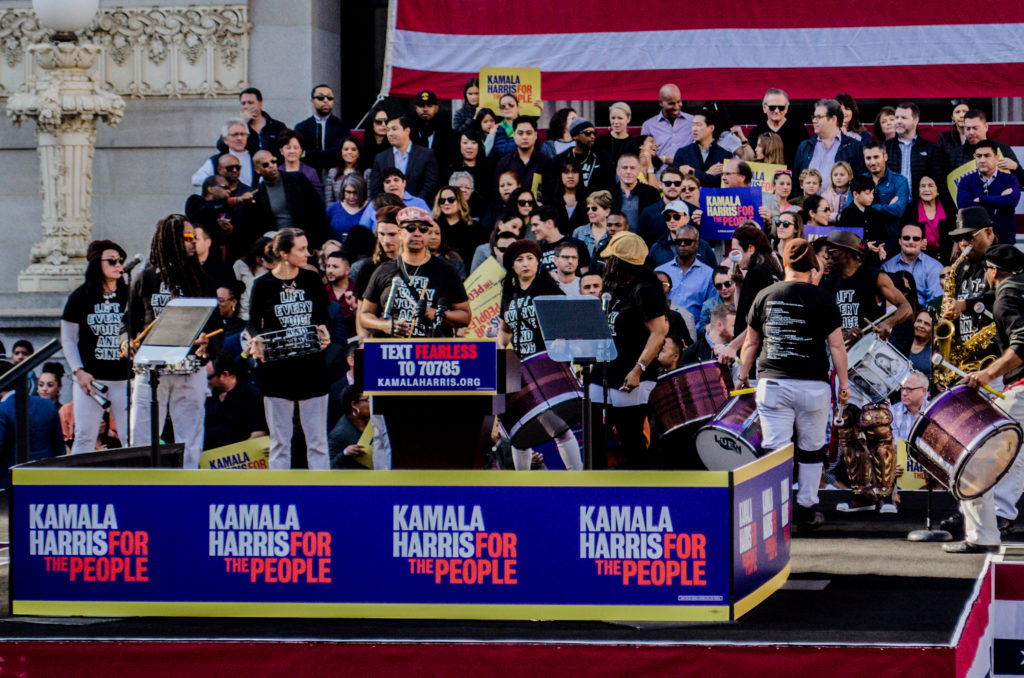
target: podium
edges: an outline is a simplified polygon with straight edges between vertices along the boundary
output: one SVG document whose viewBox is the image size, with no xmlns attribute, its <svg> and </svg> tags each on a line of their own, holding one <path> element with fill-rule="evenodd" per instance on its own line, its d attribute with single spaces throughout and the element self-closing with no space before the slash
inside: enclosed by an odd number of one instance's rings
<svg viewBox="0 0 1024 678">
<path fill-rule="evenodd" d="M 494 340 L 456 339 L 368 339 L 356 353 L 354 383 L 361 383 L 365 394 L 372 396 L 372 412 L 384 416 L 391 445 L 393 469 L 462 469 L 483 468 L 491 444 L 490 435 L 495 414 L 504 410 L 504 394 L 521 390 L 519 360 L 511 350 L 499 350 Z"/>
</svg>

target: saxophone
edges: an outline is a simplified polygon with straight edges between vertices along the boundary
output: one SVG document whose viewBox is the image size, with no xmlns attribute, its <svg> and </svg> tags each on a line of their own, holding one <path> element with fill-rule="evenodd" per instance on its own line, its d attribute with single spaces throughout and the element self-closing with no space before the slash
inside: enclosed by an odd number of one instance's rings
<svg viewBox="0 0 1024 678">
<path fill-rule="evenodd" d="M 936 324 L 933 331 L 933 347 L 935 351 L 942 355 L 943 359 L 957 364 L 952 358 L 953 348 L 952 344 L 955 331 L 955 327 L 952 321 L 945 319 L 940 319 Z M 956 273 L 959 267 L 974 246 L 968 245 L 951 265 L 950 273 L 943 285 L 942 313 L 944 314 L 956 301 Z M 933 373 L 933 381 L 941 389 L 945 389 L 952 381 L 955 376 L 953 372 L 943 367 L 936 367 Z"/>
</svg>

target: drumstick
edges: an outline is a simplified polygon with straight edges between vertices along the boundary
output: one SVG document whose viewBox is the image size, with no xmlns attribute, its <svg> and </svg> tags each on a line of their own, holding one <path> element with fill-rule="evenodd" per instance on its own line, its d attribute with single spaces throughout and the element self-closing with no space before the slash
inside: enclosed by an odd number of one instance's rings
<svg viewBox="0 0 1024 678">
<path fill-rule="evenodd" d="M 751 394 L 756 392 L 756 388 L 745 388 L 734 390 L 729 392 L 730 397 Z"/>
<path fill-rule="evenodd" d="M 158 320 L 154 319 L 151 323 L 149 323 L 137 337 L 131 341 L 131 346 L 137 347 L 139 344 L 145 337 Z M 127 357 L 127 351 L 123 351 L 120 353 L 120 357 L 123 358 Z"/>
<path fill-rule="evenodd" d="M 878 331 L 877 325 L 883 322 L 895 313 L 899 308 L 895 307 L 885 313 L 874 321 L 867 320 L 868 325 L 860 330 L 864 335 L 870 331 Z"/>
<path fill-rule="evenodd" d="M 979 301 L 974 304 L 973 309 L 974 313 L 979 315 L 983 315 L 989 319 L 994 321 L 994 318 L 991 312 L 987 311 L 983 302 Z"/>
<path fill-rule="evenodd" d="M 198 337 L 194 343 L 198 344 L 203 338 L 208 339 L 224 332 L 223 328 L 221 328 L 204 335 L 202 333 L 199 338 Z"/>
<path fill-rule="evenodd" d="M 955 366 L 944 359 L 940 353 L 934 353 L 932 357 L 932 364 L 935 366 L 940 366 L 944 367 L 960 377 L 966 378 L 968 375 L 965 371 Z M 982 387 L 994 395 L 1002 399 L 1005 399 L 1005 395 L 997 390 L 986 384 L 982 385 Z"/>
</svg>

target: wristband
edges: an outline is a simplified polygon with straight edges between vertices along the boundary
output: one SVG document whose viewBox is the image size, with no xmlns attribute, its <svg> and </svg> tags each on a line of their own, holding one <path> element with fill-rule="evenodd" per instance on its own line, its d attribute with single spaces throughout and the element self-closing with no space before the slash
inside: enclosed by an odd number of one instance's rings
<svg viewBox="0 0 1024 678">
<path fill-rule="evenodd" d="M 637 360 L 635 364 L 636 366 L 640 367 L 643 372 L 647 369 L 648 365 L 645 365 L 641 360 Z"/>
</svg>

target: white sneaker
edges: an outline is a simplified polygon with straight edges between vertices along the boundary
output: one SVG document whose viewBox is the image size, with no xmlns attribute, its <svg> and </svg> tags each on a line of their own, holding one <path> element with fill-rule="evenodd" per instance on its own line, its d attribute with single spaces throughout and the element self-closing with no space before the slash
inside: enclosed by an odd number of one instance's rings
<svg viewBox="0 0 1024 678">
<path fill-rule="evenodd" d="M 840 512 L 852 512 L 873 511 L 877 508 L 874 501 L 862 495 L 855 495 L 851 501 L 838 503 L 835 509 Z"/>
<path fill-rule="evenodd" d="M 898 514 L 898 509 L 895 503 L 889 502 L 882 502 L 879 508 L 879 514 Z"/>
</svg>

